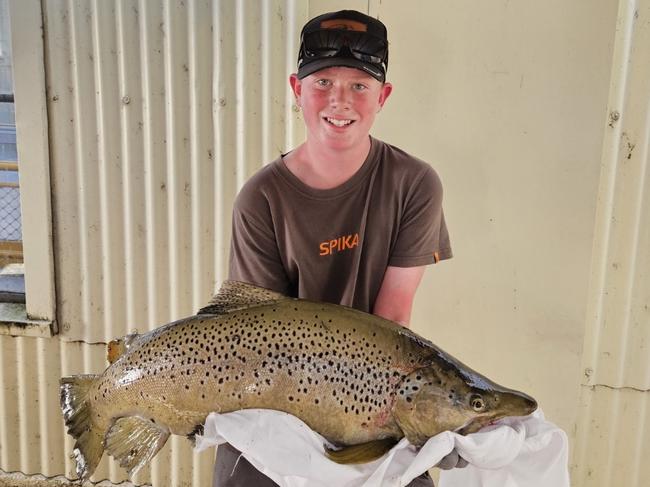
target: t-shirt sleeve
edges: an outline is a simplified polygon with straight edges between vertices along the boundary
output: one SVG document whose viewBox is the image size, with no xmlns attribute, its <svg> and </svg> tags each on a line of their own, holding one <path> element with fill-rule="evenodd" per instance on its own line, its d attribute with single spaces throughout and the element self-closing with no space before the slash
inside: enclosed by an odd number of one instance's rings
<svg viewBox="0 0 650 487">
<path fill-rule="evenodd" d="M 232 221 L 232 231 L 229 266 L 229 279 L 253 284 L 283 293 L 288 294 L 290 285 L 280 256 L 270 213 L 268 203 L 262 194 L 254 188 L 245 186 L 237 197 L 234 205 Z"/>
<path fill-rule="evenodd" d="M 417 182 L 413 186 L 413 190 L 408 194 L 399 226 L 398 234 L 389 259 L 389 265 L 399 267 L 411 267 L 430 264 L 453 257 L 442 206 L 443 194 L 442 184 L 437 174 L 432 168 L 428 167 Z"/>
</svg>

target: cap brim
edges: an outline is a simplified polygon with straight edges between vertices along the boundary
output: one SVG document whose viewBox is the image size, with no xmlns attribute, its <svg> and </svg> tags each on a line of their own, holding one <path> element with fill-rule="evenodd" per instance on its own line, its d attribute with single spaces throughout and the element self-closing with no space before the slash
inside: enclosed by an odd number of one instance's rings
<svg viewBox="0 0 650 487">
<path fill-rule="evenodd" d="M 341 57 L 333 57 L 315 60 L 306 64 L 303 64 L 299 69 L 297 75 L 300 80 L 307 76 L 325 68 L 339 66 L 356 68 L 365 72 L 382 83 L 385 81 L 385 73 L 380 69 L 373 65 L 366 63 L 355 58 Z"/>
</svg>

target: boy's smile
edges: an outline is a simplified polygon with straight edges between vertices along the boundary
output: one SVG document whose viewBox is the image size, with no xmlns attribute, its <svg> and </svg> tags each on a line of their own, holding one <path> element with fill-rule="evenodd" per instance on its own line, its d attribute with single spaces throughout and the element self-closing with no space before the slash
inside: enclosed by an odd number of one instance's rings
<svg viewBox="0 0 650 487">
<path fill-rule="evenodd" d="M 334 125 L 341 128 L 346 126 L 354 122 L 354 120 L 346 119 L 338 119 L 330 117 L 325 117 L 326 120 L 333 125 Z"/>
</svg>

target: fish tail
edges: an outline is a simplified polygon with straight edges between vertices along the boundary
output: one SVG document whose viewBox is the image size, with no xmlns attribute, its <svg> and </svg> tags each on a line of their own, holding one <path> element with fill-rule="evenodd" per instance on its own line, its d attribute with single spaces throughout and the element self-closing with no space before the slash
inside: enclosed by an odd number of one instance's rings
<svg viewBox="0 0 650 487">
<path fill-rule="evenodd" d="M 91 386 L 101 377 L 97 375 L 79 375 L 62 378 L 60 382 L 60 392 L 61 406 L 68 431 L 76 441 L 72 456 L 76 462 L 76 471 L 79 478 L 86 481 L 95 470 L 103 454 L 104 449 L 103 442 L 104 432 L 99 430 L 92 422 L 92 408 L 88 400 L 88 392 Z"/>
</svg>

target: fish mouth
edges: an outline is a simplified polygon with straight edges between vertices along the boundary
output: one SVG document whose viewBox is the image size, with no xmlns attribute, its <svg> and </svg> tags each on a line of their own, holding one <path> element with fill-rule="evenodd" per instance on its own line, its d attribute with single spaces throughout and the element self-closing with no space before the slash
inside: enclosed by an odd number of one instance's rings
<svg viewBox="0 0 650 487">
<path fill-rule="evenodd" d="M 510 416 L 526 416 L 532 413 L 538 409 L 538 404 L 536 400 L 532 397 L 526 394 L 521 392 L 517 392 L 518 400 L 513 406 L 511 411 L 509 413 Z"/>
<path fill-rule="evenodd" d="M 495 423 L 497 420 L 502 418 L 504 416 L 491 415 L 482 416 L 473 418 L 470 421 L 453 431 L 463 436 L 480 431 L 483 428 L 490 425 Z"/>
<path fill-rule="evenodd" d="M 501 419 L 510 416 L 506 414 L 492 414 L 474 418 L 459 428 L 454 431 L 459 434 L 464 436 L 472 433 L 476 433 L 486 427 L 497 425 Z"/>
<path fill-rule="evenodd" d="M 502 392 L 500 406 L 491 411 L 494 416 L 495 421 L 504 417 L 522 417 L 527 416 L 538 409 L 538 403 L 534 398 L 523 392 L 514 390 L 507 390 Z"/>
</svg>

